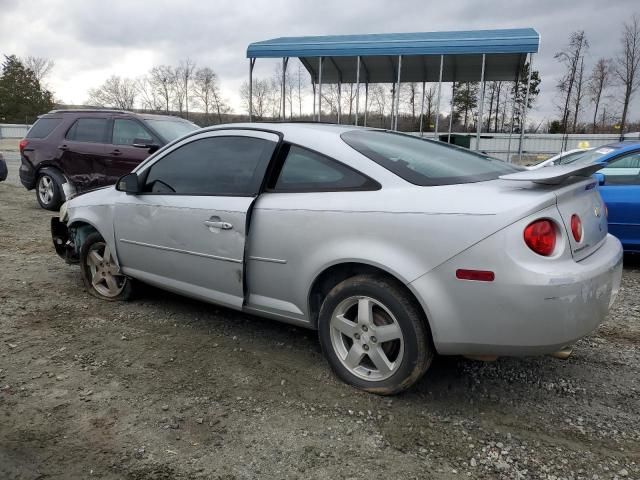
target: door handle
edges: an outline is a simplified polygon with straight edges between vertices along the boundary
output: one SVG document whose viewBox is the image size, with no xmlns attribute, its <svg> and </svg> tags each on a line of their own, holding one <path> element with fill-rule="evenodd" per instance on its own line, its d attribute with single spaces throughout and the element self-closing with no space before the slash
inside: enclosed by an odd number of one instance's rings
<svg viewBox="0 0 640 480">
<path fill-rule="evenodd" d="M 208 220 L 204 222 L 205 226 L 214 228 L 218 228 L 223 230 L 227 230 L 232 229 L 233 225 L 231 223 L 220 221 L 214 221 Z"/>
<path fill-rule="evenodd" d="M 69 150 L 69 147 L 65 144 L 58 146 L 59 149 L 64 151 Z"/>
<path fill-rule="evenodd" d="M 116 156 L 122 155 L 122 152 L 118 149 L 116 149 L 112 151 L 108 154 Z"/>
</svg>

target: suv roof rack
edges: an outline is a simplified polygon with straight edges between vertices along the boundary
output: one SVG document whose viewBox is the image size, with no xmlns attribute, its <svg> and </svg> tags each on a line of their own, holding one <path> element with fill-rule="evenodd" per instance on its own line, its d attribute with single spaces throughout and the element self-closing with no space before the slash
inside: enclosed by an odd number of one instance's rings
<svg viewBox="0 0 640 480">
<path fill-rule="evenodd" d="M 94 108 L 84 108 L 62 109 L 58 109 L 47 112 L 51 114 L 56 113 L 94 113 L 98 112 L 103 113 L 134 113 L 124 110 L 113 109 L 105 108 L 98 108 L 92 107 Z"/>
</svg>

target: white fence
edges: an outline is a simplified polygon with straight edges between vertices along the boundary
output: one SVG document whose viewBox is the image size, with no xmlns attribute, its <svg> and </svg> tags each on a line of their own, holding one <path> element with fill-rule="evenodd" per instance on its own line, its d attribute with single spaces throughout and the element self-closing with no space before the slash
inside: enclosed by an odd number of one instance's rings
<svg viewBox="0 0 640 480">
<path fill-rule="evenodd" d="M 30 125 L 22 124 L 0 124 L 0 139 L 6 139 L 4 138 L 13 139 L 20 139 L 25 137 Z"/>
<path fill-rule="evenodd" d="M 620 136 L 616 134 L 571 134 L 567 135 L 557 134 L 524 134 L 522 142 L 522 151 L 523 157 L 539 157 L 538 160 L 543 160 L 564 151 L 580 148 L 591 148 L 620 141 Z M 518 154 L 520 141 L 519 134 L 512 135 L 509 143 L 509 134 L 481 134 L 479 149 L 492 156 L 506 160 L 517 158 Z M 640 140 L 640 133 L 630 133 L 625 135 L 625 140 Z M 476 138 L 474 134 L 470 139 L 470 146 L 471 150 L 476 150 Z"/>
</svg>

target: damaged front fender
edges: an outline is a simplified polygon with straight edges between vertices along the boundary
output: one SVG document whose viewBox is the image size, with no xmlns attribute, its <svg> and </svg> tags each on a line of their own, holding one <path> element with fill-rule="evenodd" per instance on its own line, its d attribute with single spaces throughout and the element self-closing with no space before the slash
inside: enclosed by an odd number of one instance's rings
<svg viewBox="0 0 640 480">
<path fill-rule="evenodd" d="M 79 258 L 74 241 L 71 238 L 69 230 L 66 224 L 61 221 L 59 217 L 51 217 L 51 231 L 53 243 L 56 253 L 68 263 L 71 264 L 79 263 Z"/>
</svg>

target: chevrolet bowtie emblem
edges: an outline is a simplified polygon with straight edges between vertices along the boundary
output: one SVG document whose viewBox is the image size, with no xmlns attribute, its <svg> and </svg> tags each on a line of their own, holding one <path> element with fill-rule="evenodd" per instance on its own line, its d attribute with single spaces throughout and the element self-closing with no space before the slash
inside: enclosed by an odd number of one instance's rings
<svg viewBox="0 0 640 480">
<path fill-rule="evenodd" d="M 595 206 L 594 211 L 595 216 L 599 218 L 601 215 L 601 211 L 600 207 L 596 207 Z"/>
</svg>

